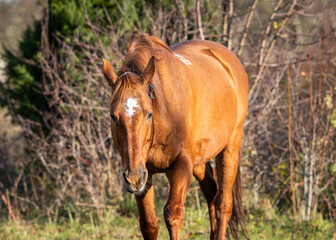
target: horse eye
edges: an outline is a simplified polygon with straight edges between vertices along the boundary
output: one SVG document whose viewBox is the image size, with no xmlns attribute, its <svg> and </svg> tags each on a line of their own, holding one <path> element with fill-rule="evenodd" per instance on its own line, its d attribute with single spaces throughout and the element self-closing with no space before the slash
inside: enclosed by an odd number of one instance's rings
<svg viewBox="0 0 336 240">
<path fill-rule="evenodd" d="M 117 120 L 115 115 L 114 114 L 110 114 L 110 116 L 114 123 L 116 120 Z"/>
<path fill-rule="evenodd" d="M 152 117 L 152 112 L 150 112 L 147 117 L 147 121 L 148 120 Z"/>
</svg>

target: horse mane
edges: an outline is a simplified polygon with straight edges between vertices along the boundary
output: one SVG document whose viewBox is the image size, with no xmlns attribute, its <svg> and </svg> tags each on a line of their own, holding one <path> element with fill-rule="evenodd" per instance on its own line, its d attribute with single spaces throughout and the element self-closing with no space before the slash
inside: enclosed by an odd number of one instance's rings
<svg viewBox="0 0 336 240">
<path fill-rule="evenodd" d="M 154 56 L 159 60 L 162 58 L 163 50 L 164 49 L 173 54 L 171 50 L 169 49 L 168 45 L 161 40 L 153 36 L 149 36 L 148 34 L 142 34 L 139 38 L 132 42 L 128 52 L 125 58 L 125 61 L 123 65 L 117 73 L 117 77 L 128 71 L 135 73 L 139 75 L 143 72 L 150 58 Z"/>
<path fill-rule="evenodd" d="M 125 62 L 124 63 L 117 73 L 119 80 L 115 88 L 114 93 L 112 97 L 112 101 L 117 98 L 122 97 L 127 89 L 131 88 L 135 91 L 137 91 L 136 87 L 137 85 L 133 74 L 141 75 L 145 69 L 151 57 L 155 56 L 156 61 L 161 61 L 164 55 L 167 51 L 171 54 L 174 53 L 169 49 L 168 45 L 161 40 L 153 36 L 149 36 L 148 34 L 142 34 L 139 38 L 132 42 L 128 52 L 125 58 Z M 157 74 L 155 74 L 151 81 L 155 88 L 153 94 L 154 94 L 153 105 L 153 110 L 159 114 L 160 118 L 163 122 L 167 123 L 168 116 L 167 101 L 164 95 L 162 87 L 161 80 Z M 156 73 L 158 66 L 156 63 Z"/>
</svg>

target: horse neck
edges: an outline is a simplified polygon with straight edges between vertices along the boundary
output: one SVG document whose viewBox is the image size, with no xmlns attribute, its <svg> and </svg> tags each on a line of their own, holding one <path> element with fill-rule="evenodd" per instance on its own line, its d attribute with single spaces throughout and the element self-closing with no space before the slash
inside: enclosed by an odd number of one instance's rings
<svg viewBox="0 0 336 240">
<path fill-rule="evenodd" d="M 172 59 L 169 59 L 171 53 L 168 53 L 165 57 L 160 60 L 156 62 L 156 75 L 153 80 L 155 85 L 159 88 L 153 91 L 160 91 L 161 96 L 158 100 L 158 105 L 159 111 L 157 112 L 154 120 L 155 124 L 155 138 L 160 142 L 169 142 L 178 134 L 174 134 L 174 132 L 180 132 L 183 127 L 183 122 L 185 111 L 183 113 L 183 104 L 178 103 L 183 99 L 181 99 L 183 87 L 181 89 L 181 81 L 179 84 L 179 78 L 175 76 L 174 71 L 171 64 Z"/>
<path fill-rule="evenodd" d="M 164 95 L 167 100 L 169 107 L 179 107 L 168 103 L 179 102 L 180 102 L 182 96 L 184 98 L 186 97 L 186 90 L 185 81 L 183 75 L 183 71 L 180 64 L 176 63 L 176 60 L 171 53 L 167 53 L 163 59 L 157 62 L 156 68 L 161 84 Z"/>
</svg>

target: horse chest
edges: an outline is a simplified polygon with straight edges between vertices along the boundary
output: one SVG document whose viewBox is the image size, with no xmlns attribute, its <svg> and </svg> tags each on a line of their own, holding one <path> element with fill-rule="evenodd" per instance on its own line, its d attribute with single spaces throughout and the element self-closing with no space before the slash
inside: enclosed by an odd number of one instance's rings
<svg viewBox="0 0 336 240">
<path fill-rule="evenodd" d="M 150 150 L 148 155 L 147 162 L 146 164 L 148 168 L 155 172 L 159 172 L 164 171 L 169 167 L 174 160 L 176 156 L 176 155 L 175 151 L 170 151 L 171 146 L 162 144 L 154 144 Z"/>
</svg>

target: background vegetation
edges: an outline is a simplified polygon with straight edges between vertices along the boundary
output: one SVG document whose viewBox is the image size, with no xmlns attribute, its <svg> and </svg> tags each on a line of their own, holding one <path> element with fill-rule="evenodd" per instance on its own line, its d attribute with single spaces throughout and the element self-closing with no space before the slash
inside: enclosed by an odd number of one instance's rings
<svg viewBox="0 0 336 240">
<path fill-rule="evenodd" d="M 3 215 L 0 237 L 9 239 L 24 238 L 59 239 L 96 238 L 139 238 L 136 208 L 131 196 L 125 193 L 122 187 L 119 157 L 112 145 L 109 127 L 108 105 L 110 90 L 105 84 L 101 71 L 101 58 L 108 58 L 116 67 L 121 65 L 131 40 L 142 33 L 150 33 L 170 44 L 197 38 L 220 42 L 237 54 L 247 70 L 250 82 L 249 112 L 246 120 L 242 159 L 245 182 L 245 205 L 252 239 L 335 239 L 336 197 L 336 96 L 335 65 L 336 33 L 335 3 L 331 0 L 257 0 L 249 1 L 217 0 L 159 1 L 118 0 L 54 0 L 36 1 L 0 1 L 2 57 L 5 62 L 5 75 L 0 84 L 0 105 L 6 107 L 15 124 L 21 127 L 20 134 L 10 134 L 1 120 L 0 157 L 0 211 Z M 184 225 L 184 238 L 204 239 L 209 232 L 205 204 L 196 184 L 193 183 L 187 200 L 188 212 Z M 167 194 L 167 184 L 163 174 L 155 177 L 157 205 L 163 207 Z M 28 10 L 25 14 L 34 14 L 35 21 L 28 25 L 16 45 L 15 40 L 28 21 L 22 21 L 17 12 L 25 19 L 22 9 Z M 160 224 L 162 239 L 166 239 L 164 224 Z M 158 207 L 159 216 L 162 208 Z"/>
</svg>

